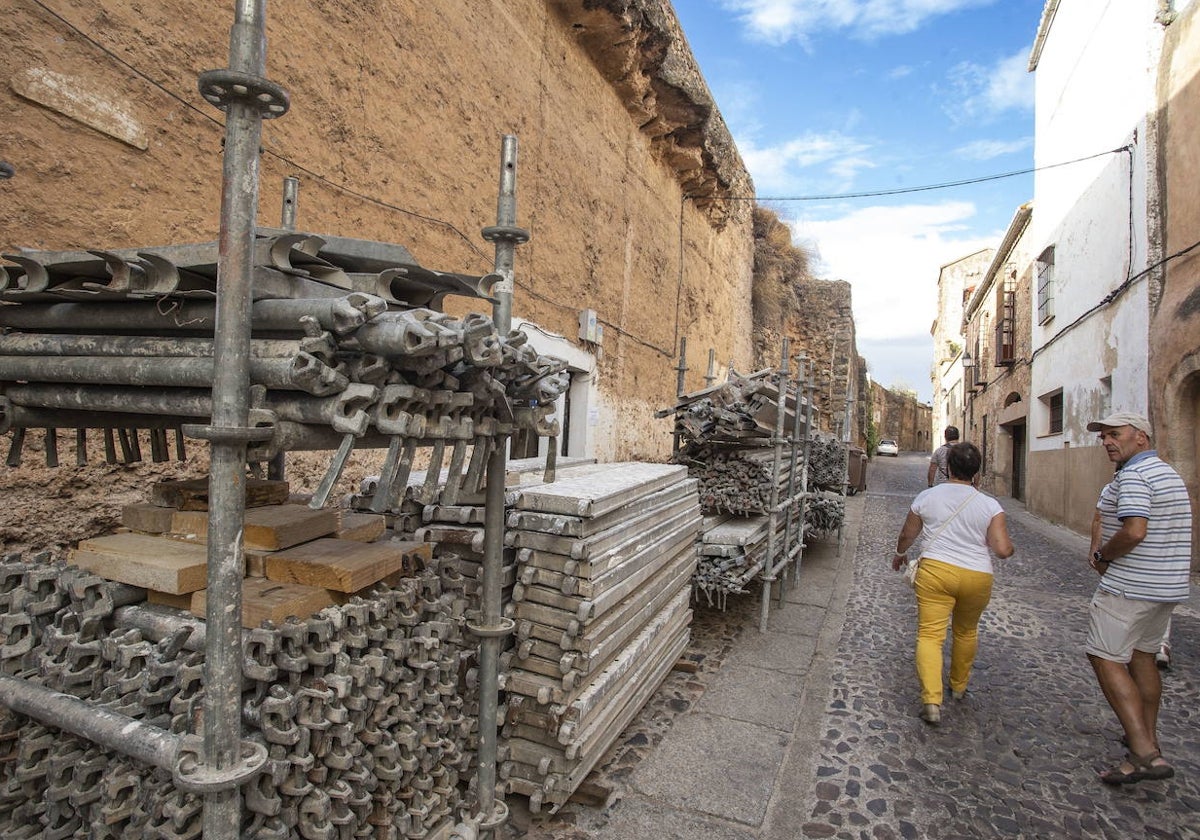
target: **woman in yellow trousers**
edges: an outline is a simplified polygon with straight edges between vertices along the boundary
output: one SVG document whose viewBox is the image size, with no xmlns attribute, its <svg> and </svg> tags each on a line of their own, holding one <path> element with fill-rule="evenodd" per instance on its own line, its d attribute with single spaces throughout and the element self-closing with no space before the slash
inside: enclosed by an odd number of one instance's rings
<svg viewBox="0 0 1200 840">
<path fill-rule="evenodd" d="M 917 495 L 899 535 L 892 565 L 897 572 L 908 562 L 907 552 L 921 533 L 926 535 L 914 584 L 918 603 L 918 628 L 916 648 L 916 668 L 921 687 L 922 719 L 933 726 L 940 723 L 943 698 L 943 648 L 948 624 L 953 626 L 949 683 L 953 698 L 961 700 L 966 691 L 978 645 L 978 622 L 990 599 L 994 572 L 992 554 L 1004 559 L 1014 553 L 1003 510 L 994 498 L 976 490 L 973 483 L 981 463 L 980 451 L 971 443 L 959 443 L 952 446 L 947 457 L 950 479 Z"/>
</svg>

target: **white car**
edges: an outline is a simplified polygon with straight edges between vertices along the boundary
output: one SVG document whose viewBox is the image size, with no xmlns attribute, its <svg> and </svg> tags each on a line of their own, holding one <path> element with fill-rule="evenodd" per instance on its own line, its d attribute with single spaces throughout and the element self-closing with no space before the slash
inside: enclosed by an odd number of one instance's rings
<svg viewBox="0 0 1200 840">
<path fill-rule="evenodd" d="M 878 444 L 876 450 L 876 455 L 889 455 L 894 457 L 898 457 L 899 451 L 898 445 L 896 441 L 891 439 L 881 439 Z"/>
</svg>

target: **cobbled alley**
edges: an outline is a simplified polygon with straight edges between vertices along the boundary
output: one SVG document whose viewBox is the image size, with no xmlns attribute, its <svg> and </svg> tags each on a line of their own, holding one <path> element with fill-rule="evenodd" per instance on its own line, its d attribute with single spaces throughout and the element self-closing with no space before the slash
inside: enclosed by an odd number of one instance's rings
<svg viewBox="0 0 1200 840">
<path fill-rule="evenodd" d="M 698 608 L 692 654 L 701 666 L 696 674 L 674 675 L 633 725 L 596 776 L 615 791 L 604 808 L 572 805 L 556 816 L 519 819 L 528 838 L 695 838 L 737 840 L 756 838 L 909 838 L 1200 838 L 1200 700 L 1198 685 L 1200 602 L 1194 582 L 1192 600 L 1175 610 L 1172 669 L 1165 672 L 1159 741 L 1176 770 L 1175 778 L 1112 789 L 1101 784 L 1097 774 L 1122 756 L 1119 725 L 1100 692 L 1083 651 L 1088 603 L 1097 579 L 1086 563 L 1086 539 L 1028 514 L 1019 503 L 1003 499 L 1017 554 L 999 565 L 993 597 L 980 625 L 980 647 L 969 691 L 961 703 L 947 699 L 940 728 L 923 724 L 914 666 L 915 600 L 889 563 L 896 536 L 912 497 L 924 487 L 927 455 L 872 460 L 867 493 L 850 499 L 841 559 L 835 542 L 814 542 L 782 609 L 774 612 L 766 635 L 757 630 L 757 597 L 746 596 L 723 613 Z"/>
</svg>

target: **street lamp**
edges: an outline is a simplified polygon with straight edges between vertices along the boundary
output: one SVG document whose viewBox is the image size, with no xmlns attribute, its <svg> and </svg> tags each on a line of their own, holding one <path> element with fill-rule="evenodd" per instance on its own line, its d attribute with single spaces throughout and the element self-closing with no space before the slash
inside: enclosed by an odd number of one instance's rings
<svg viewBox="0 0 1200 840">
<path fill-rule="evenodd" d="M 964 351 L 962 355 L 961 362 L 963 368 L 972 368 L 975 364 L 974 360 L 968 351 Z"/>
</svg>

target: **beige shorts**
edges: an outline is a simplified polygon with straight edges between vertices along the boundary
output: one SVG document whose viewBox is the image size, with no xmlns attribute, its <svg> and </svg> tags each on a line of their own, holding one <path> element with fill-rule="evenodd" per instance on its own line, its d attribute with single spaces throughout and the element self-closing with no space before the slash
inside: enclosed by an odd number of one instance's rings
<svg viewBox="0 0 1200 840">
<path fill-rule="evenodd" d="M 1089 629 L 1085 651 L 1090 655 L 1116 662 L 1129 663 L 1134 649 L 1145 653 L 1157 653 L 1175 604 L 1125 598 L 1098 589 L 1091 602 Z"/>
</svg>

